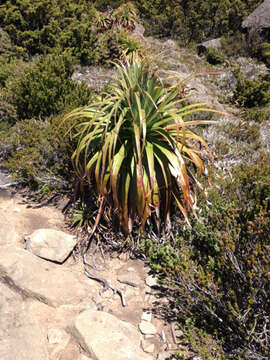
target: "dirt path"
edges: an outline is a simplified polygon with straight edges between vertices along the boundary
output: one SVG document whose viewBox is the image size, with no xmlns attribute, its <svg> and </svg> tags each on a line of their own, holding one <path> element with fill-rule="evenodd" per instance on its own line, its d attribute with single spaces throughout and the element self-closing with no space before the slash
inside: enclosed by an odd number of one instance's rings
<svg viewBox="0 0 270 360">
<path fill-rule="evenodd" d="M 98 309 L 110 313 L 119 319 L 133 324 L 139 330 L 139 326 L 143 318 L 148 316 L 148 320 L 156 329 L 156 335 L 145 335 L 142 347 L 153 356 L 153 359 L 164 359 L 171 354 L 169 350 L 175 347 L 171 332 L 171 324 L 166 323 L 157 310 L 158 307 L 166 306 L 166 300 L 160 296 L 162 289 L 155 286 L 153 287 L 147 285 L 145 280 L 149 275 L 149 270 L 143 261 L 122 258 L 106 258 L 106 267 L 97 266 L 102 270 L 95 274 L 105 279 L 113 286 L 119 289 L 124 295 L 126 303 L 126 307 L 122 307 L 119 295 L 112 292 L 111 290 L 101 293 L 102 285 L 92 279 L 95 294 L 93 299 Z M 68 232 L 65 224 L 64 217 L 60 209 L 50 206 L 29 205 L 24 198 L 13 190 L 10 189 L 6 190 L 0 190 L 0 216 L 2 216 L 2 222 L 6 218 L 14 229 L 14 235 L 13 241 L 15 246 L 24 248 L 24 238 L 35 230 L 43 228 L 50 228 L 63 231 Z M 68 319 L 63 320 L 63 314 L 58 316 L 50 309 L 44 305 L 41 312 L 39 305 L 35 312 L 35 306 L 33 306 L 33 312 L 37 318 L 41 326 L 47 329 L 54 328 L 65 328 Z M 63 264 L 58 266 L 68 267 L 71 271 L 83 273 L 83 265 L 81 259 L 70 256 L 68 260 Z M 0 172 L 0 187 L 9 182 L 9 178 Z M 72 352 L 77 348 L 75 344 L 69 344 L 69 351 L 65 353 Z M 55 360 L 55 351 L 50 350 L 51 358 Z M 58 359 L 64 360 L 69 359 L 66 354 Z M 98 265 L 100 259 L 95 259 Z M 74 349 L 70 350 L 73 345 Z"/>
</svg>

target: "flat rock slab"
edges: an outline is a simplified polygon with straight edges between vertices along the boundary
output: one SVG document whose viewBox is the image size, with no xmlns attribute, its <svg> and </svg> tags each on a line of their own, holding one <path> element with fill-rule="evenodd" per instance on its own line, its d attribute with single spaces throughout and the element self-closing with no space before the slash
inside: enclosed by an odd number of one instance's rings
<svg viewBox="0 0 270 360">
<path fill-rule="evenodd" d="M 87 310 L 78 315 L 73 322 L 67 329 L 79 343 L 81 346 L 89 355 L 94 360 L 152 360 L 152 358 L 145 354 L 140 347 L 140 335 L 134 326 L 126 322 L 120 320 L 114 316 L 108 313 L 100 311 L 95 311 Z"/>
<path fill-rule="evenodd" d="M 13 224 L 5 215 L 2 209 L 0 209 L 0 246 L 5 245 L 9 245 L 15 242 L 18 237 L 17 232 L 16 234 L 14 226 Z"/>
<path fill-rule="evenodd" d="M 143 319 L 139 325 L 139 328 L 142 333 L 142 334 L 147 335 L 153 335 L 157 333 L 157 330 L 155 326 L 151 323 L 147 321 L 144 320 Z"/>
<path fill-rule="evenodd" d="M 49 356 L 46 347 L 46 342 L 41 330 L 28 309 L 27 304 L 23 301 L 22 297 L 11 290 L 4 284 L 0 283 L 0 307 L 1 311 L 0 322 L 0 360 L 48 360 Z"/>
<path fill-rule="evenodd" d="M 58 265 L 45 261 L 22 249 L 9 246 L 2 246 L 0 253 L 0 281 L 8 284 L 10 288 L 14 289 L 19 293 L 27 297 L 36 299 L 48 305 L 55 307 L 65 304 L 77 304 L 96 291 L 86 281 L 79 273 L 73 272 Z"/>
<path fill-rule="evenodd" d="M 42 258 L 46 259 L 60 263 L 64 262 L 70 254 L 74 248 L 77 242 L 76 237 L 61 231 L 52 229 L 38 229 L 30 235 L 25 237 L 25 248 L 30 251 L 34 254 Z"/>
</svg>

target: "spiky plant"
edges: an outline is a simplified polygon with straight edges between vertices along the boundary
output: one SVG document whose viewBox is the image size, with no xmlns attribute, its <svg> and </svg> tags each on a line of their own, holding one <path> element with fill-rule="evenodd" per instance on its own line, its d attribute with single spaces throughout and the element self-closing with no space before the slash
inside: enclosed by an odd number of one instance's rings
<svg viewBox="0 0 270 360">
<path fill-rule="evenodd" d="M 140 20 L 139 21 L 138 11 L 135 5 L 131 2 L 127 2 L 126 4 L 123 4 L 116 9 L 112 12 L 112 19 L 114 19 L 114 25 L 119 27 L 120 25 L 130 31 L 134 30 L 135 26 L 135 22 L 139 22 Z"/>
<path fill-rule="evenodd" d="M 179 92 L 177 86 L 166 88 L 153 71 L 146 60 L 141 60 L 136 56 L 122 63 L 116 64 L 120 76 L 111 86 L 103 98 L 87 107 L 75 110 L 66 116 L 66 121 L 76 118 L 76 126 L 71 127 L 71 131 L 77 140 L 78 145 L 72 157 L 74 167 L 79 178 L 95 189 L 97 195 L 109 203 L 118 215 L 122 226 L 128 234 L 132 231 L 134 219 L 139 220 L 140 230 L 144 229 L 146 221 L 152 219 L 159 230 L 161 226 L 165 228 L 170 224 L 170 215 L 173 203 L 177 204 L 187 221 L 188 213 L 191 209 L 195 214 L 196 206 L 195 186 L 200 184 L 196 176 L 203 173 L 205 156 L 211 159 L 211 152 L 203 139 L 190 130 L 191 126 L 207 123 L 201 120 L 184 120 L 189 115 L 199 110 L 209 111 L 204 104 L 198 104 L 183 106 L 183 99 L 179 99 Z"/>
</svg>

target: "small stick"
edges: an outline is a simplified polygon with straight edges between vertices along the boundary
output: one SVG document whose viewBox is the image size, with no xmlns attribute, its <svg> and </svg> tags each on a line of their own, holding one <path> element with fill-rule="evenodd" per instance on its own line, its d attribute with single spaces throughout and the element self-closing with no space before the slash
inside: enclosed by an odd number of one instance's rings
<svg viewBox="0 0 270 360">
<path fill-rule="evenodd" d="M 85 269 L 85 275 L 91 279 L 95 280 L 101 283 L 103 283 L 102 284 L 104 288 L 102 291 L 102 292 L 107 290 L 110 289 L 115 293 L 118 293 L 121 299 L 122 306 L 125 307 L 126 305 L 125 299 L 123 293 L 118 289 L 108 283 L 108 281 L 100 277 L 94 275 L 90 273 Z"/>
</svg>

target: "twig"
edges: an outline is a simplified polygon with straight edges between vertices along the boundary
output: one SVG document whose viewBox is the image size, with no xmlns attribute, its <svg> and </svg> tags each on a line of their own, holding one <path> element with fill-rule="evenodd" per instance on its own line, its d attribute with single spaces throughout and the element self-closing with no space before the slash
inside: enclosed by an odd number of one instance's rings
<svg viewBox="0 0 270 360">
<path fill-rule="evenodd" d="M 85 275 L 90 278 L 90 279 L 95 280 L 99 282 L 103 285 L 103 288 L 100 294 L 105 291 L 109 289 L 111 289 L 114 293 L 118 293 L 121 299 L 122 306 L 125 307 L 126 305 L 125 299 L 123 294 L 121 291 L 110 284 L 109 285 L 108 281 L 102 278 L 97 276 L 90 273 L 85 269 Z"/>
<path fill-rule="evenodd" d="M 6 190 L 10 187 L 15 185 L 19 183 L 16 182 L 14 183 L 10 183 L 2 185 L 0 185 L 0 190 Z"/>
</svg>

